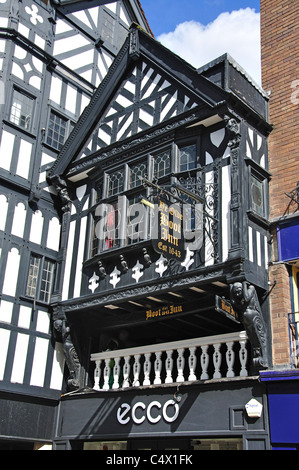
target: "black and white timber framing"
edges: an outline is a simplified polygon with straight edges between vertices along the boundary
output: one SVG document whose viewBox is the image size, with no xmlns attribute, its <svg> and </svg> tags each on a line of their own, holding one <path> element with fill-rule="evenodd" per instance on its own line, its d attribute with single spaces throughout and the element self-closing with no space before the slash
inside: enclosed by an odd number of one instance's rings
<svg viewBox="0 0 299 470">
<path fill-rule="evenodd" d="M 199 71 L 172 54 L 136 25 L 132 25 L 129 36 L 105 78 L 98 88 L 48 174 L 48 179 L 61 191 L 65 214 L 64 250 L 66 254 L 62 261 L 54 295 L 54 318 L 68 321 L 80 337 L 77 343 L 93 349 L 101 332 L 112 332 L 123 327 L 130 328 L 135 340 L 147 343 L 153 337 L 162 341 L 187 338 L 196 331 L 198 335 L 215 334 L 237 328 L 212 314 L 207 318 L 197 312 L 199 303 L 202 311 L 215 310 L 215 293 L 229 297 L 229 286 L 236 282 L 251 282 L 263 298 L 268 288 L 267 268 L 269 257 L 269 240 L 267 216 L 267 189 L 269 177 L 267 162 L 267 136 L 271 129 L 267 122 L 267 96 L 247 79 L 244 73 L 227 54 Z M 207 212 L 218 221 L 209 227 L 210 237 L 205 232 L 201 248 L 187 251 L 187 257 L 180 262 L 167 260 L 153 251 L 147 224 L 146 234 L 135 243 L 129 243 L 127 238 L 128 222 L 118 221 L 118 241 L 110 240 L 110 247 L 106 246 L 94 236 L 99 206 L 112 207 L 118 202 L 116 213 L 125 215 L 132 199 L 145 190 L 131 181 L 135 171 L 155 177 L 155 163 L 163 155 L 169 157 L 169 170 L 162 173 L 161 185 L 176 181 L 186 186 L 192 181 L 205 193 Z M 159 334 L 154 323 L 145 322 L 143 314 L 146 308 L 173 301 L 173 293 L 184 303 L 184 314 L 169 321 L 159 321 Z M 196 148 L 196 160 L 192 169 L 179 166 L 180 151 L 193 144 Z M 239 93 L 243 86 L 248 93 Z M 84 324 L 84 333 L 78 326 Z"/>
<path fill-rule="evenodd" d="M 51 441 L 55 420 L 55 408 L 62 392 L 92 385 L 91 353 L 98 352 L 101 334 L 115 336 L 120 329 L 128 329 L 135 343 L 143 345 L 239 331 L 244 327 L 219 314 L 215 307 L 215 295 L 229 299 L 231 286 L 238 281 L 253 285 L 257 293 L 266 327 L 265 334 L 270 344 L 270 329 L 267 305 L 269 246 L 267 137 L 271 129 L 267 121 L 267 96 L 246 75 L 230 56 L 225 55 L 197 70 L 155 41 L 138 2 L 134 0 L 105 1 L 99 0 L 84 1 L 56 0 L 48 4 L 38 0 L 1 0 L 0 25 L 0 257 L 0 336 L 1 346 L 0 369 L 1 405 L 7 414 L 18 412 L 21 402 L 33 420 L 32 426 L 15 428 L 7 421 L 0 433 L 4 436 L 21 436 L 32 440 Z M 150 189 L 142 187 L 138 176 L 156 179 L 161 186 L 178 183 L 204 196 L 206 213 L 212 218 L 206 220 L 199 249 L 190 249 L 182 261 L 167 260 L 153 250 L 150 235 L 150 211 L 146 211 L 142 234 L 133 242 L 128 240 L 128 209 L 141 196 L 151 197 Z M 100 207 L 115 207 L 122 219 L 107 246 L 95 236 Z M 178 314 L 169 318 L 146 320 L 145 311 L 169 304 L 182 306 Z M 34 419 L 41 416 L 48 426 L 35 428 Z"/>
<path fill-rule="evenodd" d="M 145 30 L 150 31 L 138 1 L 105 2 L 101 0 L 86 2 L 57 2 L 2 0 L 0 15 L 0 199 L 0 335 L 1 351 L 0 364 L 1 416 L 26 416 L 27 412 L 32 417 L 32 424 L 21 427 L 21 420 L 3 419 L 0 435 L 5 436 L 21 436 L 38 440 L 49 440 L 53 430 L 54 406 L 62 391 L 65 359 L 61 343 L 54 340 L 52 335 L 50 298 L 40 293 L 44 286 L 51 291 L 59 262 L 64 255 L 60 248 L 60 236 L 62 220 L 56 190 L 46 181 L 47 172 L 56 161 L 60 148 L 90 101 L 96 88 L 104 78 L 127 35 L 132 22 L 138 22 Z M 26 398 L 14 400 L 12 393 L 17 397 L 34 396 L 32 404 Z M 54 135 L 52 123 L 59 125 L 59 135 Z M 37 427 L 34 418 L 39 416 L 43 425 Z M 28 285 L 31 274 L 31 291 Z"/>
</svg>

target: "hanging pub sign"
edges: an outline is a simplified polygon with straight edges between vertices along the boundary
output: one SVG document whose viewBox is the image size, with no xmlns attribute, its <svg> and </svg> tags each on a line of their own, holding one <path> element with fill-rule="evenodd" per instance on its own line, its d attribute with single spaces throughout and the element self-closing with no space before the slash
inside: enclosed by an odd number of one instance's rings
<svg viewBox="0 0 299 470">
<path fill-rule="evenodd" d="M 160 197 L 156 202 L 155 206 L 152 236 L 153 247 L 156 252 L 162 254 L 167 259 L 173 259 L 179 262 L 185 261 L 186 253 L 184 236 L 183 217 L 182 205 L 178 203 L 171 203 L 165 199 Z"/>
<path fill-rule="evenodd" d="M 215 300 L 216 310 L 219 312 L 223 314 L 228 318 L 232 320 L 237 323 L 240 323 L 238 319 L 238 315 L 237 314 L 233 308 L 230 302 L 224 298 L 222 298 L 216 295 Z"/>
</svg>

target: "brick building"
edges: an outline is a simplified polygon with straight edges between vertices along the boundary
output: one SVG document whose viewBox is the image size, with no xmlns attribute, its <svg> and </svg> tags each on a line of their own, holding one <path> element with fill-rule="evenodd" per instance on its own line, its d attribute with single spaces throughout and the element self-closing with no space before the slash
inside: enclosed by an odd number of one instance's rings
<svg viewBox="0 0 299 470">
<path fill-rule="evenodd" d="M 262 380 L 267 380 L 269 384 L 269 397 L 270 415 L 272 422 L 272 444 L 285 448 L 289 443 L 292 448 L 298 446 L 299 438 L 295 423 L 298 417 L 294 412 L 299 395 L 295 393 L 298 362 L 298 316 L 299 231 L 298 192 L 299 170 L 298 166 L 299 158 L 298 135 L 299 99 L 299 39 L 298 35 L 299 19 L 299 2 L 276 0 L 261 0 L 262 74 L 262 87 L 270 95 L 269 112 L 269 121 L 274 127 L 268 141 L 269 159 L 269 170 L 272 176 L 270 186 L 270 219 L 273 244 L 272 259 L 269 272 L 272 291 L 270 297 L 273 351 L 273 372 L 263 374 Z M 284 426 L 276 412 L 283 413 L 287 418 Z M 283 410 L 278 404 L 277 399 L 284 403 Z M 283 400 L 287 393 L 288 400 Z"/>
</svg>

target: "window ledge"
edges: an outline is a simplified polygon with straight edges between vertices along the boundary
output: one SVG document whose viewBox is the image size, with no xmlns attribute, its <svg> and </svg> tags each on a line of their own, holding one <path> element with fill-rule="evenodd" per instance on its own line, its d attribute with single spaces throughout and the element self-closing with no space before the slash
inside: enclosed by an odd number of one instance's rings
<svg viewBox="0 0 299 470">
<path fill-rule="evenodd" d="M 252 211 L 247 211 L 248 218 L 254 222 L 258 224 L 266 229 L 269 229 L 271 224 L 270 223 L 268 220 L 263 217 Z"/>
</svg>

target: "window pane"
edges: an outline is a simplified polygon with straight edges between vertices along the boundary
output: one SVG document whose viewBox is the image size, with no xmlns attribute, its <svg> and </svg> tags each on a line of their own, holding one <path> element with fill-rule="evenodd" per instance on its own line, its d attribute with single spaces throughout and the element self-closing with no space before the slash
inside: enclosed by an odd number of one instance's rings
<svg viewBox="0 0 299 470">
<path fill-rule="evenodd" d="M 92 221 L 92 234 L 91 238 L 90 255 L 92 257 L 98 254 L 98 248 L 99 242 L 98 238 L 96 234 L 96 221 Z"/>
<path fill-rule="evenodd" d="M 196 145 L 191 145 L 184 147 L 180 148 L 180 171 L 187 171 L 196 168 Z"/>
<path fill-rule="evenodd" d="M 129 200 L 129 204 L 127 218 L 127 244 L 130 245 L 137 242 L 145 239 L 146 237 L 145 227 L 146 217 L 146 209 L 144 205 L 140 202 L 140 194 L 130 197 Z"/>
<path fill-rule="evenodd" d="M 121 193 L 124 189 L 124 171 L 122 170 L 118 170 L 108 176 L 108 197 Z"/>
<path fill-rule="evenodd" d="M 14 90 L 13 94 L 13 98 L 10 117 L 10 121 L 19 126 L 27 130 L 31 129 L 32 118 L 34 105 L 34 100 L 28 96 L 16 90 Z"/>
<path fill-rule="evenodd" d="M 147 172 L 147 166 L 146 162 L 143 162 L 131 167 L 130 172 L 130 188 L 134 188 L 139 186 L 142 185 L 142 180 L 139 178 L 143 178 L 146 176 Z"/>
<path fill-rule="evenodd" d="M 117 246 L 119 246 L 119 231 L 120 215 L 119 210 L 117 204 L 107 205 L 107 211 L 106 216 L 103 233 L 103 250 L 107 250 Z"/>
<path fill-rule="evenodd" d="M 31 256 L 30 260 L 30 264 L 28 278 L 27 282 L 26 295 L 30 296 L 31 297 L 35 297 L 36 292 L 38 275 L 40 263 L 41 259 L 37 257 Z"/>
<path fill-rule="evenodd" d="M 169 150 L 167 151 L 162 153 L 154 157 L 154 173 L 155 177 L 160 178 L 170 173 L 170 152 Z"/>
<path fill-rule="evenodd" d="M 252 209 L 257 213 L 262 216 L 264 216 L 264 201 L 263 186 L 263 182 L 258 179 L 253 175 L 251 175 L 251 197 Z"/>
<path fill-rule="evenodd" d="M 52 261 L 45 259 L 44 261 L 41 280 L 41 284 L 39 296 L 39 300 L 43 301 L 48 303 L 50 299 L 50 295 L 52 291 L 53 280 L 54 270 L 54 264 Z"/>
<path fill-rule="evenodd" d="M 58 150 L 60 150 L 65 142 L 67 130 L 67 125 L 68 121 L 52 111 L 51 112 L 48 127 L 47 139 L 47 143 Z"/>
</svg>

